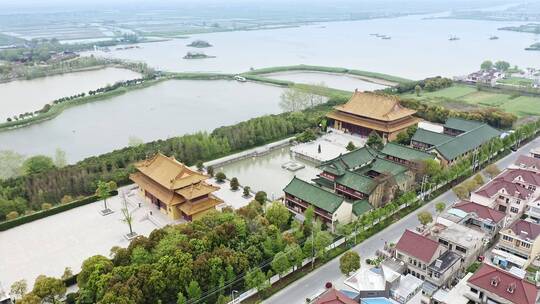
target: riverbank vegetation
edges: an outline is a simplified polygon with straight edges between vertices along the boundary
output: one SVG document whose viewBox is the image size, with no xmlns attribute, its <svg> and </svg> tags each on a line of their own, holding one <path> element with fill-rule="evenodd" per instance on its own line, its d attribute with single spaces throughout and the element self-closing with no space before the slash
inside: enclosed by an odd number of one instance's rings
<svg viewBox="0 0 540 304">
<path fill-rule="evenodd" d="M 326 113 L 333 105 L 344 102 L 348 99 L 333 98 L 324 104 L 298 112 L 264 116 L 252 119 L 230 126 L 219 127 L 210 133 L 195 133 L 125 148 L 95 157 L 88 158 L 77 163 L 60 168 L 55 167 L 45 172 L 15 177 L 0 182 L 0 206 L 6 206 L 0 209 L 0 220 L 5 220 L 5 216 L 11 211 L 16 210 L 21 214 L 30 211 L 40 210 L 41 204 L 46 203 L 57 204 L 66 196 L 74 197 L 92 195 L 95 191 L 97 180 L 112 180 L 121 185 L 129 183 L 128 175 L 133 171 L 133 163 L 154 154 L 159 151 L 168 155 L 174 156 L 180 161 L 189 165 L 193 165 L 199 161 L 207 161 L 295 135 L 309 128 L 316 128 Z"/>
<path fill-rule="evenodd" d="M 0 82 L 5 82 L 22 79 L 27 80 L 43 77 L 69 73 L 87 71 L 105 68 L 106 67 L 116 67 L 129 69 L 144 75 L 154 74 L 154 70 L 150 68 L 144 63 L 129 62 L 117 59 L 111 59 L 99 58 L 92 56 L 88 57 L 77 57 L 67 60 L 52 60 L 43 64 L 36 64 L 14 63 L 6 62 L 0 65 Z"/>
<path fill-rule="evenodd" d="M 321 72 L 328 73 L 347 74 L 369 78 L 373 78 L 374 81 L 381 80 L 391 83 L 390 85 L 410 83 L 412 80 L 396 76 L 381 73 L 336 67 L 317 66 L 309 65 L 294 65 L 290 66 L 285 66 L 265 68 L 257 69 L 253 69 L 241 75 L 256 75 L 261 76 L 267 74 L 282 72 L 293 71 L 304 71 Z"/>
</svg>

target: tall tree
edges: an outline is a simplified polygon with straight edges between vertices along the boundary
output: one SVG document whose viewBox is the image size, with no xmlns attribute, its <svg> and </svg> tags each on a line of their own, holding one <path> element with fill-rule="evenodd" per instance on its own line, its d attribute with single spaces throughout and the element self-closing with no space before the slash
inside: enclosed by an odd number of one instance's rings
<svg viewBox="0 0 540 304">
<path fill-rule="evenodd" d="M 510 64 L 508 62 L 504 61 L 496 61 L 494 65 L 497 70 L 505 72 L 510 68 Z"/>
<path fill-rule="evenodd" d="M 289 210 L 285 207 L 283 203 L 279 202 L 274 202 L 266 209 L 266 217 L 270 223 L 275 225 L 277 227 L 282 230 L 286 228 L 290 218 L 290 214 Z"/>
<path fill-rule="evenodd" d="M 128 225 L 129 231 L 129 237 L 136 235 L 133 231 L 132 226 L 134 218 L 133 216 L 133 212 L 130 212 L 127 202 L 126 194 L 123 191 L 122 196 L 122 209 L 121 207 L 122 218 L 121 220 Z"/>
<path fill-rule="evenodd" d="M 488 70 L 492 68 L 493 66 L 493 65 L 492 61 L 488 60 L 484 60 L 486 61 L 483 61 L 480 67 L 483 70 Z"/>
<path fill-rule="evenodd" d="M 367 142 L 366 140 L 366 145 L 374 149 L 375 149 L 379 150 L 383 148 L 384 145 L 383 140 L 380 136 L 376 131 L 372 131 L 368 137 Z"/>
<path fill-rule="evenodd" d="M 201 288 L 199 286 L 198 282 L 194 280 L 192 280 L 189 284 L 186 291 L 187 291 L 188 299 L 191 301 L 196 300 L 200 298 L 202 294 Z"/>
<path fill-rule="evenodd" d="M 24 160 L 24 156 L 13 151 L 0 151 L 0 180 L 18 176 L 22 173 L 22 167 Z"/>
<path fill-rule="evenodd" d="M 283 252 L 278 252 L 274 257 L 271 263 L 272 269 L 278 274 L 280 278 L 284 274 L 291 268 L 287 254 Z"/>
<path fill-rule="evenodd" d="M 343 274 L 348 275 L 352 272 L 358 270 L 360 267 L 360 257 L 357 252 L 349 250 L 340 257 L 340 269 Z"/>
<path fill-rule="evenodd" d="M 101 200 L 103 200 L 104 204 L 104 210 L 102 211 L 108 211 L 110 210 L 107 205 L 107 200 L 111 195 L 111 189 L 109 184 L 103 181 L 98 181 L 97 189 L 96 190 L 95 195 Z"/>
<path fill-rule="evenodd" d="M 252 269 L 247 272 L 245 278 L 245 283 L 247 287 L 251 289 L 254 288 L 260 293 L 262 292 L 269 287 L 268 279 L 267 278 L 265 274 L 258 267 L 253 269 Z"/>
<path fill-rule="evenodd" d="M 426 212 L 428 211 L 424 211 L 417 214 L 418 221 L 425 227 L 428 224 L 432 222 L 433 222 L 433 218 L 431 214 L 432 213 Z"/>
<path fill-rule="evenodd" d="M 56 167 L 61 168 L 66 166 L 67 164 L 66 152 L 59 148 L 58 147 L 55 151 L 54 163 Z"/>
<path fill-rule="evenodd" d="M 54 168 L 55 166 L 53 161 L 50 157 L 41 155 L 37 155 L 39 156 L 35 156 L 31 157 L 24 161 L 23 166 L 23 172 L 28 175 L 38 174 L 41 173 L 46 172 Z"/>
<path fill-rule="evenodd" d="M 443 202 L 439 202 L 435 204 L 435 209 L 437 213 L 437 216 L 441 216 L 439 215 L 445 210 L 446 206 L 447 205 Z"/>
<path fill-rule="evenodd" d="M 28 288 L 28 284 L 27 284 L 26 280 L 22 279 L 24 280 L 19 280 L 14 282 L 11 286 L 10 294 L 13 298 L 18 299 L 22 298 L 27 292 Z"/>
<path fill-rule="evenodd" d="M 36 278 L 32 292 L 33 294 L 42 299 L 43 302 L 48 303 L 60 303 L 60 299 L 65 295 L 66 291 L 66 287 L 63 281 L 59 279 L 43 276 L 45 275 L 41 275 Z"/>
</svg>

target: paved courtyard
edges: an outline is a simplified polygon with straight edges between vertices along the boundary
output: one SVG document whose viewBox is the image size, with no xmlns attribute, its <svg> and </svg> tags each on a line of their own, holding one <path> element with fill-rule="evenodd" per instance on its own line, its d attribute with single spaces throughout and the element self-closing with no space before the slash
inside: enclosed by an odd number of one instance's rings
<svg viewBox="0 0 540 304">
<path fill-rule="evenodd" d="M 211 184 L 220 188 L 218 191 L 214 192 L 214 195 L 224 201 L 224 203 L 216 207 L 220 210 L 225 206 L 229 206 L 236 210 L 249 204 L 254 198 L 253 192 L 250 197 L 243 197 L 243 188 L 241 187 L 236 191 L 232 191 L 230 188 L 230 181 L 228 180 L 222 183 L 219 183 L 213 178 L 207 180 L 207 182 Z"/>
<path fill-rule="evenodd" d="M 26 279 L 31 289 L 36 277 L 41 274 L 58 277 L 62 275 L 65 267 L 71 267 L 74 273 L 79 272 L 83 261 L 90 256 L 98 254 L 109 256 L 110 249 L 114 246 L 126 247 L 130 242 L 123 237 L 129 230 L 127 224 L 121 221 L 122 200 L 117 196 L 107 200 L 108 207 L 115 212 L 103 217 L 99 212 L 103 207 L 103 202 L 99 201 L 4 231 L 0 233 L 0 283 L 7 291 L 15 280 Z M 128 206 L 134 216 L 133 230 L 140 235 L 149 235 L 152 230 L 171 222 L 154 207 L 144 203 L 139 207 L 140 199 L 134 195 L 133 186 L 129 186 L 120 189 L 120 191 L 129 191 L 128 200 Z M 152 210 L 152 216 L 148 215 Z"/>
<path fill-rule="evenodd" d="M 314 141 L 300 144 L 291 147 L 291 151 L 298 155 L 298 157 L 303 157 L 316 162 L 322 162 L 330 160 L 342 154 L 349 152 L 346 147 L 350 141 L 357 147 L 362 147 L 365 145 L 367 138 L 361 137 L 356 135 L 348 134 L 332 129 L 328 129 L 332 131 L 326 134 L 325 134 Z M 320 146 L 320 152 L 318 151 Z"/>
</svg>

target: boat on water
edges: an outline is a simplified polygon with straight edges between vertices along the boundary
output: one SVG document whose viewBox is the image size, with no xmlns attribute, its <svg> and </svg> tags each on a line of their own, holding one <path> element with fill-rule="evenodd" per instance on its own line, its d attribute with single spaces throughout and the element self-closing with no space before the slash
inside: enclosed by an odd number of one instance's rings
<svg viewBox="0 0 540 304">
<path fill-rule="evenodd" d="M 460 38 L 456 36 L 452 36 L 447 40 L 451 41 L 455 41 L 460 40 Z"/>
<path fill-rule="evenodd" d="M 382 36 L 381 38 L 384 40 L 389 40 L 392 38 L 389 36 Z"/>
<path fill-rule="evenodd" d="M 497 36 L 490 36 L 491 37 L 488 39 L 492 40 L 496 40 L 500 38 Z"/>
</svg>

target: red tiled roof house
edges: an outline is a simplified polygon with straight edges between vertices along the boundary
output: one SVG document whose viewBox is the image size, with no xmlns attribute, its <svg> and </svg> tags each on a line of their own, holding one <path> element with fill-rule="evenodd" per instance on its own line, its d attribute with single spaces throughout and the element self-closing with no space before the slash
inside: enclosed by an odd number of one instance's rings
<svg viewBox="0 0 540 304">
<path fill-rule="evenodd" d="M 464 295 L 469 299 L 475 303 L 483 304 L 488 303 L 513 304 L 535 304 L 538 297 L 538 291 L 535 285 L 524 280 L 512 274 L 495 267 L 484 263 L 471 278 L 470 277 L 467 283 L 471 290 Z"/>
</svg>

